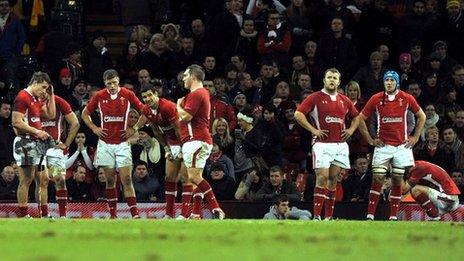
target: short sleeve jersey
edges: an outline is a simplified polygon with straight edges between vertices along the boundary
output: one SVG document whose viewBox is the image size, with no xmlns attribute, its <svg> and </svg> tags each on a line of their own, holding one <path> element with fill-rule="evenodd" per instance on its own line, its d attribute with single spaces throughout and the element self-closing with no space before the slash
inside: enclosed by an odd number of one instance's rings
<svg viewBox="0 0 464 261">
<path fill-rule="evenodd" d="M 50 134 L 55 141 L 61 141 L 62 137 L 63 129 L 63 120 L 65 116 L 72 112 L 72 109 L 68 102 L 67 102 L 62 98 L 56 95 L 55 94 L 56 114 L 56 115 L 54 119 L 46 119 L 42 118 L 41 121 L 41 125 L 44 131 L 45 131 Z"/>
<path fill-rule="evenodd" d="M 377 118 L 377 136 L 386 144 L 394 146 L 397 146 L 404 143 L 408 139 L 407 126 L 407 111 L 410 110 L 414 113 L 416 113 L 421 109 L 414 97 L 407 93 L 400 90 L 396 95 L 387 95 L 382 92 L 380 92 L 371 97 L 363 109 L 362 114 L 367 117 L 369 117 L 375 113 Z"/>
<path fill-rule="evenodd" d="M 328 137 L 322 140 L 316 139 L 316 141 L 323 142 L 343 142 L 343 138 L 341 136 L 342 132 L 346 127 L 346 122 L 347 116 L 354 118 L 359 114 L 351 100 L 347 97 L 345 95 L 339 94 L 330 95 L 323 91 L 319 91 L 310 95 L 298 106 L 297 111 L 310 116 L 317 129 L 322 130 L 328 130 Z"/>
<path fill-rule="evenodd" d="M 121 87 L 117 94 L 112 95 L 105 89 L 99 91 L 91 98 L 86 107 L 88 112 L 91 113 L 99 107 L 101 122 L 101 128 L 106 130 L 108 135 L 101 140 L 109 144 L 118 144 L 127 140 L 122 137 L 123 131 L 127 130 L 128 115 L 132 104 L 140 113 L 142 110 L 144 105 L 140 101 L 133 92 L 125 88 Z"/>
<path fill-rule="evenodd" d="M 182 105 L 182 108 L 191 115 L 194 117 L 188 122 L 180 120 L 180 130 L 182 144 L 183 143 L 194 140 L 202 141 L 212 145 L 212 139 L 211 135 L 209 131 L 210 121 L 210 109 L 211 107 L 209 93 L 205 88 L 199 88 L 189 93 L 185 98 Z"/>
<path fill-rule="evenodd" d="M 413 187 L 414 186 L 422 181 L 426 181 L 428 184 L 432 184 L 438 191 L 443 192 L 449 195 L 456 195 L 460 194 L 459 189 L 446 171 L 440 167 L 434 164 L 424 161 L 415 161 L 415 166 L 411 169 L 409 178 L 407 182 Z"/>
<path fill-rule="evenodd" d="M 16 111 L 24 114 L 24 119 L 26 123 L 30 126 L 36 128 L 34 129 L 42 130 L 41 123 L 41 119 L 40 115 L 41 113 L 41 109 L 44 104 L 44 102 L 39 99 L 35 98 L 31 93 L 24 89 L 19 92 L 15 99 L 13 107 L 13 111 Z M 35 135 L 31 135 L 35 137 Z"/>
<path fill-rule="evenodd" d="M 161 129 L 165 136 L 166 142 L 170 145 L 181 145 L 180 139 L 177 136 L 175 130 L 173 126 L 178 124 L 179 119 L 176 104 L 170 101 L 160 97 L 158 107 L 155 111 L 146 104 L 143 109 L 143 114 L 148 118 L 150 122 L 156 125 Z"/>
</svg>

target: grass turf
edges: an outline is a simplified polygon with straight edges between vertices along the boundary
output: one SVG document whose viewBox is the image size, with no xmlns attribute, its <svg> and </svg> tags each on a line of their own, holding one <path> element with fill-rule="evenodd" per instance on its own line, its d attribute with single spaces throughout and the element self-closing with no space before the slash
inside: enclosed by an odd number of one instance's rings
<svg viewBox="0 0 464 261">
<path fill-rule="evenodd" d="M 0 223 L 0 260 L 7 260 L 222 260 L 313 260 L 317 259 L 332 260 L 464 260 L 464 223 L 427 222 L 381 222 L 347 221 L 322 222 L 242 220 L 207 221 L 145 220 L 76 220 L 2 219 Z"/>
</svg>

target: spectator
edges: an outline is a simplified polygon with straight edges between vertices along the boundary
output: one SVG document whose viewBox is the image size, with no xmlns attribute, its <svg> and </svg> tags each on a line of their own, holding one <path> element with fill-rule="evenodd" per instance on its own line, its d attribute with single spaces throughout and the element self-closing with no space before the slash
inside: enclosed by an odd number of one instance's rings
<svg viewBox="0 0 464 261">
<path fill-rule="evenodd" d="M 0 88 L 0 96 L 5 96 L 9 90 L 9 86 L 13 85 L 14 88 L 17 88 L 17 75 L 19 63 L 19 57 L 21 54 L 26 38 L 23 27 L 18 17 L 17 17 L 11 12 L 12 8 L 11 1 L 5 0 L 0 0 L 0 42 L 0 68 L 3 68 L 0 73 L 0 79 L 2 79 L 5 84 L 3 88 Z"/>
<path fill-rule="evenodd" d="M 267 25 L 258 38 L 258 51 L 261 55 L 262 59 L 266 60 L 271 59 L 278 61 L 279 64 L 286 67 L 288 64 L 288 52 L 291 46 L 291 33 L 287 29 L 285 25 L 280 20 L 280 14 L 275 10 L 270 10 L 267 17 Z"/>
<path fill-rule="evenodd" d="M 81 111 L 86 104 L 87 102 L 90 98 L 90 89 L 88 84 L 83 79 L 79 79 L 74 82 L 74 84 L 75 84 L 71 92 L 72 93 L 68 92 L 65 97 L 66 97 L 76 115 L 79 116 Z"/>
<path fill-rule="evenodd" d="M 116 69 L 120 75 L 121 79 L 130 80 L 133 82 L 136 82 L 138 73 L 138 68 L 140 68 L 140 55 L 138 47 L 136 41 L 129 41 L 125 47 L 123 48 L 122 53 L 117 59 L 116 65 Z"/>
<path fill-rule="evenodd" d="M 174 55 L 171 51 L 167 49 L 166 44 L 165 38 L 163 34 L 155 33 L 151 38 L 149 44 L 148 51 L 141 53 L 141 68 L 147 69 L 151 76 L 159 79 L 169 81 L 175 77 L 177 68 L 175 63 L 175 59 Z"/>
<path fill-rule="evenodd" d="M 451 171 L 451 177 L 461 192 L 461 195 L 460 193 L 459 198 L 460 202 L 464 202 L 464 193 L 462 193 L 463 190 L 464 192 L 464 171 L 461 169 L 455 169 Z"/>
<path fill-rule="evenodd" d="M 146 201 L 157 202 L 162 200 L 162 194 L 164 190 L 161 186 L 158 180 L 155 176 L 149 175 L 147 166 L 147 163 L 143 162 L 139 162 L 135 164 L 135 169 L 133 175 L 133 183 L 136 196 L 137 200 L 142 201 Z"/>
<path fill-rule="evenodd" d="M 360 156 L 355 159 L 353 167 L 348 176 L 342 183 L 344 193 L 343 197 L 344 201 L 353 202 L 368 202 L 369 196 L 370 186 L 372 182 L 372 174 L 369 168 L 369 164 L 368 159 L 364 156 Z"/>
<path fill-rule="evenodd" d="M 58 80 L 58 82 L 54 89 L 55 93 L 56 94 L 61 97 L 65 97 L 66 101 L 72 91 L 74 85 L 72 85 L 74 81 L 73 80 L 71 72 L 68 68 L 62 68 L 59 73 Z"/>
<path fill-rule="evenodd" d="M 93 85 L 99 86 L 103 86 L 103 77 L 102 79 L 103 72 L 113 67 L 113 63 L 110 55 L 106 46 L 107 40 L 106 36 L 103 31 L 97 31 L 92 34 L 90 43 L 91 43 L 88 47 L 83 50 L 81 60 L 82 58 L 82 65 L 84 72 L 84 76 L 87 82 Z"/>
<path fill-rule="evenodd" d="M 71 85 L 74 86 L 76 80 L 79 79 L 83 78 L 83 71 L 81 59 L 81 46 L 78 44 L 74 42 L 70 42 L 66 45 L 64 57 L 61 61 L 61 68 L 66 68 L 70 70 L 72 77 L 73 81 Z"/>
<path fill-rule="evenodd" d="M 220 93 L 217 93 L 213 81 L 205 80 L 202 85 L 209 91 L 210 95 L 210 101 L 211 105 L 210 116 L 211 124 L 213 124 L 215 119 L 221 118 L 225 119 L 229 124 L 229 129 L 230 131 L 234 130 L 237 124 L 237 121 L 233 106 L 227 103 L 227 101 L 221 100 Z"/>
<path fill-rule="evenodd" d="M 219 162 L 216 162 L 211 165 L 210 170 L 208 174 L 207 179 L 210 184 L 213 191 L 215 195 L 218 200 L 230 200 L 234 199 L 235 186 L 235 182 L 233 178 L 224 174 L 224 168 L 223 164 Z"/>
<path fill-rule="evenodd" d="M 256 167 L 254 167 L 248 170 L 247 170 L 239 184 L 237 189 L 235 193 L 235 199 L 240 200 L 244 200 L 251 201 L 254 197 L 254 196 L 257 192 L 262 187 L 264 182 L 263 179 L 264 179 L 262 175 Z"/>
<path fill-rule="evenodd" d="M 313 91 L 312 86 L 310 73 L 304 73 L 304 72 L 299 74 L 295 84 L 291 85 L 290 86 L 290 96 L 293 100 L 293 101 L 297 102 L 301 100 L 301 92 L 306 90 L 309 91 Z"/>
<path fill-rule="evenodd" d="M 241 180 L 243 175 L 246 171 L 254 166 L 258 167 L 260 171 L 268 167 L 262 164 L 259 166 L 257 166 L 258 162 L 262 163 L 262 156 L 261 158 L 262 146 L 261 148 L 262 143 L 261 139 L 262 135 L 258 129 L 254 128 L 253 121 L 253 117 L 251 116 L 251 112 L 247 111 L 240 114 L 239 112 L 237 116 L 240 129 L 235 130 L 234 134 L 235 142 L 235 151 L 234 155 L 235 171 L 236 180 Z M 255 162 L 251 159 L 254 158 Z"/>
<path fill-rule="evenodd" d="M 382 53 L 375 51 L 371 53 L 368 66 L 361 67 L 354 76 L 352 80 L 358 83 L 362 90 L 364 97 L 370 97 L 374 94 L 382 90 L 383 90 L 383 76 L 386 70 L 383 64 Z"/>
<path fill-rule="evenodd" d="M 214 56 L 208 55 L 206 56 L 205 56 L 203 60 L 203 65 L 202 63 L 205 73 L 205 80 L 211 80 L 215 79 L 220 75 L 216 66 L 216 60 Z"/>
<path fill-rule="evenodd" d="M 132 30 L 129 39 L 129 41 L 134 41 L 137 43 L 138 49 L 140 50 L 140 54 L 148 50 L 148 47 L 150 40 L 151 35 L 150 30 L 147 26 L 141 25 L 136 25 Z"/>
<path fill-rule="evenodd" d="M 305 61 L 307 65 L 308 65 L 310 70 L 311 86 L 313 86 L 314 91 L 315 90 L 320 90 L 321 85 L 322 81 L 322 72 L 321 65 L 317 58 L 316 59 L 317 49 L 317 44 L 315 41 L 311 40 L 305 44 L 304 55 L 305 53 Z"/>
<path fill-rule="evenodd" d="M 279 166 L 272 166 L 269 171 L 269 181 L 266 181 L 258 192 L 254 195 L 253 199 L 256 201 L 273 201 L 280 195 L 287 195 L 289 201 L 301 201 L 301 195 L 297 190 L 295 184 L 292 183 L 285 179 L 282 170 Z"/>
<path fill-rule="evenodd" d="M 424 111 L 426 115 L 426 121 L 423 130 L 421 134 L 421 140 L 424 141 L 426 140 L 426 132 L 429 127 L 435 126 L 439 129 L 442 126 L 443 122 L 440 118 L 438 114 L 436 112 L 435 105 L 433 104 L 428 104 L 424 107 Z"/>
<path fill-rule="evenodd" d="M 134 165 L 138 162 L 141 161 L 145 162 L 150 170 L 160 170 L 155 173 L 164 173 L 164 168 L 159 164 L 161 156 L 160 145 L 158 141 L 154 137 L 153 131 L 146 125 L 139 129 L 139 137 L 136 144 L 131 146 L 132 154 L 132 158 Z"/>
<path fill-rule="evenodd" d="M 355 71 L 353 71 L 357 66 L 357 55 L 353 44 L 350 39 L 347 38 L 344 31 L 343 20 L 339 18 L 334 18 L 331 22 L 331 29 L 326 36 L 320 39 L 318 53 L 321 60 L 321 66 L 323 70 L 334 67 L 338 69 L 343 76 L 342 81 L 346 78 L 345 83 L 352 77 Z"/>
<path fill-rule="evenodd" d="M 103 167 L 99 167 L 98 170 L 96 177 L 92 183 L 91 188 L 91 190 L 92 198 L 97 201 L 106 201 L 106 176 L 105 176 Z M 117 189 L 119 191 L 120 189 L 121 188 Z"/>
<path fill-rule="evenodd" d="M 464 110 L 461 110 L 456 113 L 456 115 L 455 120 L 453 126 L 456 131 L 458 137 L 462 142 L 464 139 Z"/>
<path fill-rule="evenodd" d="M 213 123 L 212 129 L 213 141 L 214 143 L 218 145 L 219 149 L 226 155 L 230 158 L 234 158 L 234 140 L 230 133 L 230 130 L 227 124 L 227 121 L 223 118 L 216 118 Z"/>
<path fill-rule="evenodd" d="M 425 134 L 425 142 L 421 143 L 422 144 L 416 146 L 414 155 L 416 160 L 421 160 L 436 164 L 444 169 L 448 172 L 455 166 L 455 157 L 453 152 L 447 149 L 443 141 L 439 140 L 439 131 L 436 126 L 432 126 L 427 128 Z"/>
<path fill-rule="evenodd" d="M 85 181 L 86 177 L 86 169 L 82 166 L 76 166 L 73 171 L 73 175 L 72 178 L 66 180 L 66 187 L 68 191 L 68 196 L 69 200 L 80 201 L 92 201 L 92 195 L 90 189 L 90 184 Z"/>
<path fill-rule="evenodd" d="M 234 166 L 232 161 L 228 156 L 223 154 L 223 153 L 219 147 L 216 143 L 213 143 L 213 147 L 210 155 L 207 161 L 205 169 L 208 174 L 211 170 L 210 169 L 215 163 L 219 163 L 222 164 L 224 174 L 229 177 L 233 179 L 235 183 L 235 173 Z"/>
<path fill-rule="evenodd" d="M 309 15 L 309 10 L 306 6 L 306 3 L 302 0 L 292 0 L 290 4 L 284 12 L 285 18 L 288 24 L 291 31 L 292 42 L 291 49 L 291 53 L 294 54 L 303 52 L 305 43 L 309 40 L 313 33 L 312 23 L 311 18 Z"/>
<path fill-rule="evenodd" d="M 181 47 L 180 51 L 176 53 L 176 58 L 177 66 L 180 68 L 185 68 L 192 64 L 198 64 L 201 62 L 201 58 L 194 48 L 195 44 L 194 38 L 190 35 L 185 34 L 180 40 Z"/>
<path fill-rule="evenodd" d="M 362 93 L 361 89 L 359 85 L 356 81 L 350 81 L 345 88 L 346 92 L 345 93 L 348 98 L 352 101 L 357 111 L 362 111 L 366 102 L 364 98 L 362 97 Z M 349 140 L 347 141 L 350 149 L 350 154 L 353 155 L 353 153 L 362 153 L 364 154 L 369 152 L 369 147 L 367 142 L 362 136 L 359 130 L 356 130 Z"/>
<path fill-rule="evenodd" d="M 81 131 L 79 131 L 76 135 L 74 143 L 70 145 L 68 157 L 66 161 L 66 167 L 67 171 L 66 175 L 66 179 L 70 179 L 74 175 L 74 171 L 79 165 L 85 169 L 85 179 L 87 183 L 92 183 L 94 179 L 93 171 L 94 169 L 93 162 L 95 154 L 95 148 L 88 146 L 86 138 L 86 134 Z"/>
<path fill-rule="evenodd" d="M 430 103 L 437 104 L 438 99 L 443 96 L 443 91 L 438 84 L 438 76 L 435 72 L 431 71 L 429 71 L 424 74 L 422 85 L 420 86 L 421 94 L 422 92 L 421 98 L 422 102 L 421 106 L 425 105 L 426 103 Z"/>
<path fill-rule="evenodd" d="M 237 50 L 243 57 L 247 66 L 251 71 L 255 71 L 259 64 L 260 56 L 257 50 L 256 45 L 257 47 L 258 32 L 255 26 L 254 20 L 250 18 L 246 18 L 243 23 L 242 29 L 240 30 L 240 34 L 238 42 Z"/>
<path fill-rule="evenodd" d="M 170 23 L 166 24 L 161 25 L 161 30 L 163 35 L 164 35 L 166 42 L 166 47 L 171 51 L 175 53 L 176 53 L 180 52 L 182 48 L 181 43 L 182 39 L 180 36 L 179 29 L 180 31 L 180 26 L 176 24 Z M 184 68 L 183 66 L 180 68 Z"/>
<path fill-rule="evenodd" d="M 421 87 L 419 85 L 416 81 L 412 80 L 407 84 L 407 88 L 406 92 L 412 95 L 416 100 L 421 107 L 424 108 L 425 105 L 430 103 L 435 104 L 431 102 L 425 103 L 426 98 L 422 93 Z"/>
<path fill-rule="evenodd" d="M 441 65 L 443 67 L 443 71 L 447 74 L 451 72 L 453 67 L 457 64 L 457 61 L 450 57 L 447 52 L 448 47 L 447 46 L 446 42 L 445 42 L 441 40 L 436 42 L 435 42 L 433 46 L 433 51 L 437 53 L 440 59 Z"/>
<path fill-rule="evenodd" d="M 192 33 L 195 44 L 194 48 L 194 52 L 195 52 L 201 56 L 205 55 L 208 49 L 208 45 L 206 37 L 205 29 L 205 25 L 201 19 L 193 19 L 191 23 L 191 33 Z"/>
<path fill-rule="evenodd" d="M 17 190 L 19 183 L 19 179 L 17 175 L 15 175 L 13 167 L 9 166 L 5 166 L 2 171 L 0 179 L 0 199 L 3 200 L 16 200 L 16 196 Z"/>
<path fill-rule="evenodd" d="M 268 213 L 266 213 L 263 219 L 278 219 L 280 220 L 285 219 L 308 220 L 312 218 L 312 214 L 307 210 L 301 210 L 296 207 L 289 207 L 289 198 L 285 195 L 281 195 L 276 198 L 273 206 L 271 206 Z"/>
<path fill-rule="evenodd" d="M 457 92 L 453 89 L 449 89 L 444 91 L 443 95 L 438 104 L 436 104 L 436 111 L 443 123 L 448 124 L 452 124 L 455 120 L 457 114 L 462 108 L 459 104 L 457 98 Z"/>
<path fill-rule="evenodd" d="M 262 156 L 268 167 L 269 166 L 274 166 L 276 165 L 282 167 L 282 159 L 283 153 L 282 148 L 285 135 L 285 128 L 284 126 L 277 117 L 277 109 L 272 105 L 266 105 L 263 110 L 262 119 L 257 122 L 256 128 L 261 134 L 261 138 Z"/>
<path fill-rule="evenodd" d="M 253 105 L 254 105 L 258 104 L 260 99 L 259 94 L 259 90 L 255 87 L 253 85 L 253 80 L 250 73 L 244 72 L 243 72 L 238 74 L 237 79 L 238 79 L 238 83 L 234 88 L 229 91 L 229 97 L 236 97 L 238 93 L 243 93 L 246 97 L 247 103 Z"/>
<path fill-rule="evenodd" d="M 14 160 L 13 155 L 13 142 L 16 135 L 15 135 L 11 121 L 11 106 L 9 102 L 4 98 L 0 97 L 0 146 L 3 150 L 3 153 L 0 153 L 0 168 L 2 169 L 10 164 Z"/>
<path fill-rule="evenodd" d="M 307 162 L 307 158 L 310 153 L 311 149 L 311 143 L 312 137 L 310 137 L 305 129 L 300 126 L 295 120 L 294 115 L 297 106 L 293 103 L 287 103 L 287 105 L 282 107 L 283 112 L 285 116 L 284 120 L 283 118 L 285 136 L 283 142 L 283 164 L 295 163 L 299 165 L 300 169 L 304 171 L 306 168 Z"/>
<path fill-rule="evenodd" d="M 450 126 L 445 126 L 442 131 L 443 139 L 444 142 L 448 150 L 452 151 L 454 153 L 455 157 L 456 168 L 460 169 L 464 169 L 464 143 L 458 138 L 456 133 L 454 129 Z"/>
</svg>

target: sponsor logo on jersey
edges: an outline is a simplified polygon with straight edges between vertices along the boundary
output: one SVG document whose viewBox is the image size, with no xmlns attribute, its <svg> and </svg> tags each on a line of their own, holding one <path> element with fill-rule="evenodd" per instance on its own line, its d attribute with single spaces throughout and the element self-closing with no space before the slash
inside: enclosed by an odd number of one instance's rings
<svg viewBox="0 0 464 261">
<path fill-rule="evenodd" d="M 124 122 L 124 117 L 122 116 L 105 116 L 103 120 L 105 121 L 103 122 Z"/>
<path fill-rule="evenodd" d="M 326 123 L 336 123 L 343 124 L 343 119 L 342 119 L 338 117 L 330 116 L 326 116 L 325 119 Z"/>
<path fill-rule="evenodd" d="M 381 120 L 382 123 L 401 123 L 403 121 L 402 117 L 383 117 Z"/>
<path fill-rule="evenodd" d="M 56 126 L 56 122 L 54 121 L 44 121 L 46 122 L 41 122 L 41 126 L 42 128 L 47 127 L 52 127 Z"/>
<path fill-rule="evenodd" d="M 36 122 L 40 122 L 40 117 L 32 117 L 31 116 L 30 121 L 34 123 Z"/>
</svg>

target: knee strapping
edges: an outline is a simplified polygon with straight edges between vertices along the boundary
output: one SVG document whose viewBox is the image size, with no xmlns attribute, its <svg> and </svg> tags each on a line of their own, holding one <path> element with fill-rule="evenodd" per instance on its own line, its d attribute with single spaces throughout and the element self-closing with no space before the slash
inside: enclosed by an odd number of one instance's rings
<svg viewBox="0 0 464 261">
<path fill-rule="evenodd" d="M 386 174 L 388 170 L 389 169 L 385 166 L 381 165 L 377 166 L 373 166 L 372 168 L 372 171 L 373 175 L 386 175 Z"/>
<path fill-rule="evenodd" d="M 393 167 L 392 170 L 392 175 L 397 176 L 403 176 L 405 172 L 405 168 L 401 167 Z"/>
</svg>

